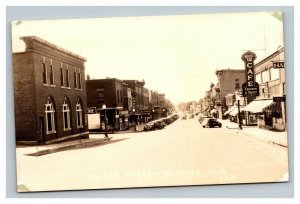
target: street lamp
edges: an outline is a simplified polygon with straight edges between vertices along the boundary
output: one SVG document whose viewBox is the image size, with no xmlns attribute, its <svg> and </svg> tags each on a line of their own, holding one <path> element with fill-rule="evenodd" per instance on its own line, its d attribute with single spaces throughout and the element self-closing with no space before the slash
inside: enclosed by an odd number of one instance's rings
<svg viewBox="0 0 300 204">
<path fill-rule="evenodd" d="M 238 113 L 239 127 L 239 129 L 243 130 L 242 129 L 242 123 L 241 119 L 240 106 L 240 96 L 237 94 L 236 100 L 237 99 Z"/>
<path fill-rule="evenodd" d="M 134 108 L 132 109 L 134 116 L 134 131 L 136 131 L 136 127 L 135 114 L 135 109 Z"/>
<path fill-rule="evenodd" d="M 106 114 L 106 105 L 104 104 L 103 103 L 102 108 L 104 110 L 104 114 L 105 128 L 105 137 L 108 137 L 107 131 L 107 127 Z"/>
</svg>

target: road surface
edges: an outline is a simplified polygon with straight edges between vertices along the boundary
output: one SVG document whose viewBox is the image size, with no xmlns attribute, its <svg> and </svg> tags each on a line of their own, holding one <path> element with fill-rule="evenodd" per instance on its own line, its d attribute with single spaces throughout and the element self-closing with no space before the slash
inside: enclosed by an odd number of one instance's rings
<svg viewBox="0 0 300 204">
<path fill-rule="evenodd" d="M 180 119 L 161 130 L 148 132 L 121 134 L 114 134 L 110 143 L 91 148 L 70 150 L 37 157 L 23 155 L 27 148 L 17 148 L 17 163 L 18 185 L 30 191 L 41 191 L 115 188 L 161 186 L 192 185 L 221 184 L 242 183 L 275 182 L 285 180 L 288 170 L 288 156 L 287 148 L 269 144 L 240 134 L 235 129 L 219 128 L 202 128 L 197 119 L 181 120 Z"/>
</svg>

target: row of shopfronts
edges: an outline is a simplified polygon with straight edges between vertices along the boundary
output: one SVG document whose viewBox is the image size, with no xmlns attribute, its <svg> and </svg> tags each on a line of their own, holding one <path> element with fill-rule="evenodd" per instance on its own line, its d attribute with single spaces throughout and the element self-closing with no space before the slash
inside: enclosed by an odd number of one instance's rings
<svg viewBox="0 0 300 204">
<path fill-rule="evenodd" d="M 220 118 L 227 118 L 234 122 L 243 124 L 244 125 L 256 125 L 260 128 L 270 129 L 276 131 L 286 131 L 286 105 L 285 98 L 286 100 L 285 79 L 285 71 L 284 66 L 276 67 L 276 62 L 283 64 L 284 60 L 284 48 L 282 48 L 255 64 L 254 70 L 255 80 L 259 86 L 259 94 L 255 97 L 243 97 L 240 89 L 234 88 L 223 97 L 225 102 L 216 104 L 212 103 L 208 103 L 209 105 L 203 111 L 210 116 Z M 233 80 L 228 77 L 227 81 Z"/>
</svg>

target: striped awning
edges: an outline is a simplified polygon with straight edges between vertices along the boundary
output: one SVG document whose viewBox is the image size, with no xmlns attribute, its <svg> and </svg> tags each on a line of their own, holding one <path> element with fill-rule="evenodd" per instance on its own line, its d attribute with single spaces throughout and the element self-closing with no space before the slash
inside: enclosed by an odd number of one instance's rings
<svg viewBox="0 0 300 204">
<path fill-rule="evenodd" d="M 271 99 L 264 99 L 260 100 L 255 100 L 248 104 L 244 109 L 244 111 L 250 111 L 248 112 L 258 113 L 263 112 L 263 109 L 267 107 L 273 103 L 273 100 Z"/>
</svg>

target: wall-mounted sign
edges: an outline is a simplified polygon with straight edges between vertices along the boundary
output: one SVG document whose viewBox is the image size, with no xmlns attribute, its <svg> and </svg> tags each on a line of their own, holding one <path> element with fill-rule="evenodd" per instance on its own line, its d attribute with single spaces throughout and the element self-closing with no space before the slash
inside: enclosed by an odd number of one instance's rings
<svg viewBox="0 0 300 204">
<path fill-rule="evenodd" d="M 283 61 L 278 61 L 280 62 L 273 62 L 273 68 L 277 69 L 281 68 L 285 68 L 284 63 Z"/>
<path fill-rule="evenodd" d="M 90 114 L 95 114 L 96 112 L 96 107 L 90 107 L 88 108 L 87 109 L 87 113 Z"/>
<path fill-rule="evenodd" d="M 283 97 L 273 97 L 273 102 L 285 102 L 286 99 L 285 96 L 281 96 Z"/>
<path fill-rule="evenodd" d="M 249 52 L 244 53 L 241 58 L 244 61 L 245 65 L 246 84 L 246 87 L 253 87 L 255 86 L 254 69 L 254 61 L 256 58 L 256 54 L 252 52 L 248 51 Z"/>
</svg>

